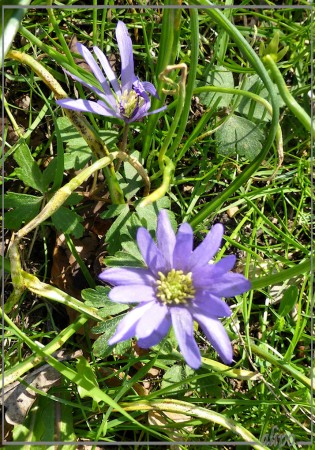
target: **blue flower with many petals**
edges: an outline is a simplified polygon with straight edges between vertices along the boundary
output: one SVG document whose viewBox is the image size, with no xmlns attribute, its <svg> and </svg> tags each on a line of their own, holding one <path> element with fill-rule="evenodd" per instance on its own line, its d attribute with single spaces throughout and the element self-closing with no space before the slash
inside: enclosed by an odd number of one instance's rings
<svg viewBox="0 0 315 450">
<path fill-rule="evenodd" d="M 66 71 L 65 72 L 75 80 L 88 88 L 98 96 L 101 100 L 95 101 L 80 99 L 75 100 L 68 98 L 57 100 L 57 103 L 64 108 L 84 112 L 89 112 L 99 114 L 104 116 L 120 118 L 127 123 L 138 121 L 145 116 L 159 112 L 165 109 L 165 106 L 154 111 L 148 112 L 151 106 L 151 102 L 148 94 L 152 95 L 157 98 L 159 97 L 153 84 L 147 81 L 141 82 L 134 72 L 134 63 L 132 47 L 132 43 L 125 25 L 122 21 L 119 21 L 116 28 L 116 36 L 120 53 L 121 61 L 121 82 L 118 81 L 104 53 L 97 46 L 93 47 L 95 53 L 101 65 L 101 69 L 96 62 L 91 52 L 83 45 L 78 42 L 77 47 L 79 52 L 89 66 L 102 90 L 76 76 Z"/>
<path fill-rule="evenodd" d="M 137 234 L 137 243 L 148 268 L 108 268 L 99 275 L 100 280 L 114 285 L 108 296 L 112 301 L 120 303 L 139 303 L 120 322 L 115 333 L 109 341 L 110 346 L 136 336 L 140 348 L 149 348 L 158 344 L 167 334 L 172 324 L 173 326 L 180 350 L 186 361 L 192 368 L 197 369 L 201 366 L 201 355 L 194 337 L 194 320 L 198 323 L 209 341 L 226 364 L 231 364 L 233 356 L 231 342 L 219 318 L 231 316 L 230 307 L 220 298 L 234 296 L 246 292 L 251 288 L 251 284 L 243 275 L 231 272 L 236 260 L 235 255 L 229 255 L 216 263 L 208 264 L 219 248 L 223 235 L 223 226 L 219 224 L 214 225 L 201 244 L 193 250 L 193 230 L 187 222 L 180 226 L 176 236 L 172 228 L 166 210 L 161 210 L 159 214 L 155 243 L 148 231 L 144 228 L 139 228 Z"/>
</svg>

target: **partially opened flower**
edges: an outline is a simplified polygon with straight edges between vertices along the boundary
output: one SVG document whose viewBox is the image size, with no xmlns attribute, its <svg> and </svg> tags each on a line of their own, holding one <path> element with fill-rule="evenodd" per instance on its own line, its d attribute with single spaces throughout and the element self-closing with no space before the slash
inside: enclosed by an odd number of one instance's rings
<svg viewBox="0 0 315 450">
<path fill-rule="evenodd" d="M 157 219 L 157 245 L 145 228 L 139 228 L 137 234 L 137 243 L 148 268 L 108 268 L 99 275 L 100 280 L 115 285 L 110 292 L 109 297 L 112 301 L 120 303 L 139 303 L 120 322 L 115 333 L 109 341 L 110 346 L 136 336 L 140 347 L 148 348 L 158 344 L 167 334 L 172 324 L 173 326 L 180 350 L 186 361 L 192 368 L 197 369 L 201 364 L 201 355 L 194 337 L 194 320 L 198 323 L 209 341 L 226 364 L 231 364 L 233 356 L 231 342 L 219 318 L 231 316 L 231 309 L 220 297 L 231 297 L 246 292 L 252 285 L 243 275 L 231 272 L 236 260 L 234 255 L 227 256 L 216 263 L 208 264 L 218 250 L 223 236 L 223 226 L 219 224 L 214 225 L 201 244 L 193 251 L 193 231 L 188 223 L 184 223 L 179 227 L 177 237 L 172 229 L 166 210 L 161 210 Z"/>
<path fill-rule="evenodd" d="M 92 47 L 100 63 L 101 67 L 97 64 L 92 54 L 84 45 L 77 43 L 77 47 L 79 52 L 89 66 L 101 88 L 100 89 L 76 76 L 66 71 L 65 72 L 74 79 L 94 92 L 101 100 L 95 101 L 80 99 L 74 100 L 69 98 L 57 100 L 57 103 L 64 108 L 84 112 L 89 112 L 111 117 L 123 119 L 126 123 L 137 121 L 147 115 L 159 112 L 165 109 L 165 107 L 149 112 L 151 106 L 151 102 L 148 93 L 159 99 L 159 97 L 153 84 L 147 81 L 141 82 L 134 72 L 134 62 L 132 48 L 132 43 L 125 25 L 122 21 L 118 21 L 116 29 L 116 36 L 120 53 L 121 61 L 121 79 L 119 83 L 104 53 L 96 46 Z M 110 83 L 106 80 L 106 76 Z"/>
</svg>

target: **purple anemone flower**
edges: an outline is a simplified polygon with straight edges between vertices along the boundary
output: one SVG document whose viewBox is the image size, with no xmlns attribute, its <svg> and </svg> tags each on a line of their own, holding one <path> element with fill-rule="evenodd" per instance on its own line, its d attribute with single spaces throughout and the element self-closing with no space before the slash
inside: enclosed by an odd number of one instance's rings
<svg viewBox="0 0 315 450">
<path fill-rule="evenodd" d="M 101 100 L 95 101 L 80 99 L 75 100 L 68 98 L 55 101 L 64 108 L 84 112 L 89 112 L 99 114 L 104 116 L 120 118 L 127 123 L 138 121 L 145 116 L 159 112 L 165 109 L 165 106 L 156 110 L 149 112 L 151 105 L 149 94 L 159 99 L 157 92 L 153 84 L 147 81 L 141 82 L 134 72 L 134 62 L 132 48 L 132 42 L 125 24 L 119 20 L 116 29 L 116 36 L 120 53 L 121 61 L 121 83 L 119 83 L 104 53 L 96 46 L 92 47 L 101 65 L 101 69 L 96 62 L 91 52 L 83 45 L 78 42 L 77 47 L 79 52 L 89 66 L 102 90 L 65 70 L 66 73 L 74 79 L 94 92 Z M 106 80 L 106 76 L 110 83 Z"/>
<path fill-rule="evenodd" d="M 158 344 L 167 334 L 172 324 L 173 326 L 180 350 L 186 361 L 194 370 L 201 366 L 201 355 L 194 337 L 194 320 L 198 323 L 209 341 L 218 353 L 224 363 L 231 364 L 233 357 L 231 342 L 219 318 L 231 316 L 231 309 L 220 297 L 231 297 L 246 292 L 251 288 L 251 284 L 243 275 L 231 272 L 236 260 L 235 255 L 229 255 L 216 263 L 208 264 L 219 248 L 223 235 L 223 225 L 219 224 L 214 225 L 201 244 L 193 250 L 193 230 L 187 222 L 180 225 L 176 237 L 172 228 L 166 210 L 160 210 L 156 234 L 157 245 L 145 228 L 139 228 L 137 234 L 137 243 L 148 268 L 133 268 L 123 267 L 106 269 L 98 276 L 101 280 L 114 286 L 108 295 L 112 301 L 120 303 L 139 303 L 120 322 L 115 333 L 109 341 L 110 346 L 136 336 L 140 348 L 149 348 Z"/>
</svg>

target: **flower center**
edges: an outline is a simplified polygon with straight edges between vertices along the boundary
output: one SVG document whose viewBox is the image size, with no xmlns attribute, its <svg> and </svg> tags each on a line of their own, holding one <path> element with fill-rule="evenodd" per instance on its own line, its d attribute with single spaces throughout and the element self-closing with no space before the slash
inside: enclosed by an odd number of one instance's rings
<svg viewBox="0 0 315 450">
<path fill-rule="evenodd" d="M 136 108 L 142 106 L 143 102 L 144 104 L 144 99 L 137 94 L 134 90 L 130 91 L 125 90 L 122 95 L 120 101 L 120 112 L 123 116 L 127 118 L 131 118 Z"/>
<path fill-rule="evenodd" d="M 156 295 L 159 300 L 163 303 L 169 305 L 173 305 L 186 304 L 191 299 L 195 297 L 195 291 L 192 280 L 192 272 L 185 274 L 180 270 L 173 269 L 165 275 L 159 271 L 159 278 L 156 282 L 157 287 L 157 291 Z"/>
</svg>

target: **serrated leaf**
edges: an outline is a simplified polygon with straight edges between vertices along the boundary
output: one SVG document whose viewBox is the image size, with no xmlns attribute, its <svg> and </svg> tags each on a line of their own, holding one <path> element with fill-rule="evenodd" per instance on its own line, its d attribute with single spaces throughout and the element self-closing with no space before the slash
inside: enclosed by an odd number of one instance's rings
<svg viewBox="0 0 315 450">
<path fill-rule="evenodd" d="M 70 234 L 77 238 L 82 237 L 84 232 L 84 228 L 81 223 L 84 219 L 74 212 L 74 211 L 62 206 L 51 216 L 51 218 L 53 223 L 56 229 L 66 234 Z"/>
<path fill-rule="evenodd" d="M 33 188 L 34 189 L 43 193 L 45 192 L 43 178 L 42 174 L 39 168 L 31 154 L 29 147 L 26 143 L 22 143 L 22 144 L 18 146 L 13 155 L 15 160 L 20 167 L 15 170 L 15 172 L 18 177 L 24 184 Z"/>
<path fill-rule="evenodd" d="M 179 365 L 174 365 L 165 371 L 163 377 L 161 387 L 162 389 L 168 387 L 172 386 L 177 383 L 184 382 L 187 378 L 195 373 L 193 369 L 186 365 L 185 366 Z M 183 391 L 187 385 L 183 383 L 181 386 L 176 386 L 172 389 L 172 393 Z"/>
<path fill-rule="evenodd" d="M 216 66 L 212 72 L 207 76 L 206 81 L 202 81 L 198 83 L 198 87 L 205 86 L 215 86 L 229 88 L 234 88 L 234 81 L 232 73 L 222 66 Z M 229 106 L 233 95 L 232 94 L 220 93 L 204 92 L 199 94 L 199 98 L 201 103 L 207 107 L 215 105 L 220 108 Z"/>
<path fill-rule="evenodd" d="M 39 213 L 41 206 L 42 201 L 42 197 L 38 197 L 30 195 L 10 192 L 10 193 L 4 195 L 4 208 L 12 208 L 12 210 L 5 213 L 4 218 L 6 228 L 16 230 L 20 229 L 23 223 L 27 223 L 35 217 Z"/>
<path fill-rule="evenodd" d="M 298 301 L 298 290 L 297 286 L 293 285 L 289 287 L 288 287 L 284 293 L 279 306 L 279 316 L 284 317 L 291 312 L 294 307 Z"/>
<path fill-rule="evenodd" d="M 109 256 L 104 258 L 104 264 L 109 267 L 117 267 L 121 266 L 132 267 L 145 267 L 143 260 L 138 259 L 131 254 L 125 251 L 117 251 L 114 256 Z"/>
<path fill-rule="evenodd" d="M 97 326 L 92 328 L 92 333 L 103 333 L 94 343 L 93 348 L 94 354 L 98 357 L 103 358 L 111 354 L 122 355 L 127 351 L 130 346 L 130 340 L 125 341 L 118 343 L 115 347 L 108 345 L 108 341 L 112 336 L 115 332 L 118 324 L 122 318 L 126 315 L 120 315 L 108 320 Z"/>
<path fill-rule="evenodd" d="M 264 136 L 262 132 L 256 124 L 242 117 L 232 114 L 219 129 L 216 133 L 216 138 L 218 146 L 218 154 L 228 156 L 236 153 L 248 160 L 251 161 L 260 153 L 262 146 L 261 141 Z"/>
<path fill-rule="evenodd" d="M 109 300 L 108 295 L 111 289 L 110 287 L 98 286 L 94 289 L 88 288 L 89 289 L 84 289 L 81 293 L 83 300 L 85 300 L 85 305 L 97 308 L 101 308 L 99 314 L 103 317 L 112 316 L 124 311 L 130 307 L 127 305 L 113 302 Z"/>
</svg>

